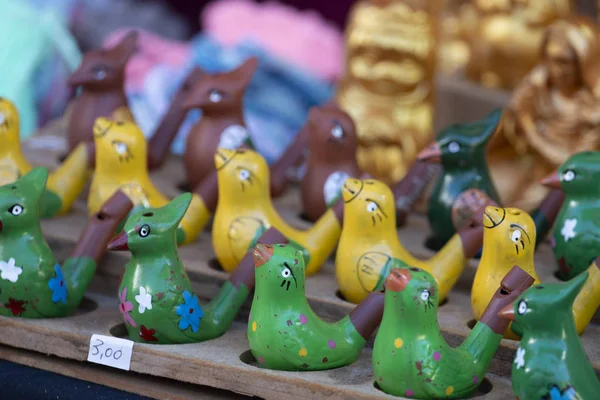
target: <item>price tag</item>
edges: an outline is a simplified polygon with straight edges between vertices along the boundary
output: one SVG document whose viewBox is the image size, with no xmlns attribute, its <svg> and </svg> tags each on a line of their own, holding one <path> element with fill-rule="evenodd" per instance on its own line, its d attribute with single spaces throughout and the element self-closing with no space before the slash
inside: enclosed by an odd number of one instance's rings
<svg viewBox="0 0 600 400">
<path fill-rule="evenodd" d="M 133 346 L 134 342 L 129 340 L 117 338 L 115 337 L 95 334 L 91 336 L 89 350 L 87 361 L 129 371 Z"/>
</svg>

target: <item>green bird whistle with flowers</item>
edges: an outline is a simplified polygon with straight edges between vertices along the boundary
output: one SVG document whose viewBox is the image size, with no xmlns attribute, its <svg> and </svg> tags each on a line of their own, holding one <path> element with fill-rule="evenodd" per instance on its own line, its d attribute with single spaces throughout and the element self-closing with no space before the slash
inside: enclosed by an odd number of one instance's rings
<svg viewBox="0 0 600 400">
<path fill-rule="evenodd" d="M 12 317 L 37 318 L 63 317 L 72 314 L 80 304 L 88 286 L 95 273 L 96 267 L 106 250 L 106 246 L 121 220 L 125 218 L 133 206 L 126 195 L 119 191 L 114 194 L 101 208 L 97 213 L 91 216 L 77 243 L 68 258 L 60 266 L 42 233 L 40 222 L 40 201 L 44 195 L 48 172 L 45 168 L 39 167 L 33 169 L 16 181 L 0 187 L 0 315 Z"/>
<path fill-rule="evenodd" d="M 120 310 L 130 339 L 134 341 L 157 344 L 174 344 L 198 342 L 216 338 L 226 332 L 254 286 L 254 270 L 252 254 L 250 252 L 241 261 L 215 297 L 207 304 L 201 305 L 198 296 L 193 289 L 177 250 L 177 227 L 185 214 L 192 199 L 191 193 L 184 193 L 163 207 L 143 209 L 133 213 L 128 219 L 122 232 L 111 240 L 108 246 L 109 250 L 121 251 L 129 250 L 132 256 L 126 266 L 118 292 Z M 266 242 L 273 241 L 284 242 L 286 239 L 274 229 L 269 229 L 257 240 Z"/>
</svg>

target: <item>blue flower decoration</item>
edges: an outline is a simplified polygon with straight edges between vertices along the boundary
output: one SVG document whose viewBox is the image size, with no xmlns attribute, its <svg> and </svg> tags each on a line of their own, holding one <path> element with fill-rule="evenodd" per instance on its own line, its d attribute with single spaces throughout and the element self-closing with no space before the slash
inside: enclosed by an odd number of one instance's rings
<svg viewBox="0 0 600 400">
<path fill-rule="evenodd" d="M 62 271 L 59 265 L 55 264 L 54 268 L 56 276 L 50 279 L 48 283 L 49 288 L 53 291 L 52 297 L 52 301 L 55 303 L 62 301 L 63 304 L 66 304 L 67 294 L 67 287 L 65 279 Z"/>
<path fill-rule="evenodd" d="M 200 319 L 205 315 L 202 309 L 199 305 L 197 297 L 186 290 L 183 292 L 184 304 L 180 304 L 176 309 L 177 315 L 181 316 L 181 320 L 179 322 L 179 328 L 182 330 L 186 330 L 190 326 L 193 332 L 197 332 L 200 324 Z"/>
<path fill-rule="evenodd" d="M 576 394 L 575 390 L 571 387 L 566 388 L 561 394 L 560 390 L 557 386 L 553 386 L 550 391 L 550 400 L 573 400 L 576 398 Z"/>
</svg>

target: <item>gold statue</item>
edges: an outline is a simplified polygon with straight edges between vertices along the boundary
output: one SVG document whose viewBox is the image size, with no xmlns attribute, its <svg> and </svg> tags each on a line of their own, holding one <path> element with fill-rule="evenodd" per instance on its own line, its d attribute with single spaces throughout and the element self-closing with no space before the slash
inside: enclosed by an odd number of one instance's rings
<svg viewBox="0 0 600 400">
<path fill-rule="evenodd" d="M 547 191 L 538 184 L 539 180 L 565 162 L 571 154 L 586 150 L 600 150 L 600 29 L 594 22 L 583 17 L 572 17 L 554 23 L 547 30 L 543 40 L 540 63 L 518 85 L 503 118 L 502 126 L 490 144 L 490 160 L 492 175 L 504 204 L 527 209 L 536 205 Z"/>
<path fill-rule="evenodd" d="M 489 87 L 511 89 L 515 87 L 520 81 L 536 64 L 539 60 L 539 54 L 538 50 L 544 34 L 545 28 L 558 19 L 567 17 L 572 14 L 573 7 L 572 0 L 473 0 L 477 15 L 476 27 L 470 37 L 470 60 L 466 69 L 466 76 Z"/>
<path fill-rule="evenodd" d="M 347 66 L 346 75 L 341 83 L 337 98 L 339 105 L 347 111 L 356 122 L 359 145 L 357 159 L 361 169 L 388 183 L 399 181 L 416 158 L 417 152 L 431 141 L 434 104 L 434 76 L 436 60 L 436 26 L 441 0 L 360 0 L 354 7 L 350 16 L 347 31 Z"/>
<path fill-rule="evenodd" d="M 477 24 L 477 10 L 472 0 L 445 0 L 441 18 L 441 34 L 439 46 L 438 63 L 438 72 L 445 75 L 464 74 L 465 69 L 471 58 L 470 39 L 474 34 Z"/>
</svg>

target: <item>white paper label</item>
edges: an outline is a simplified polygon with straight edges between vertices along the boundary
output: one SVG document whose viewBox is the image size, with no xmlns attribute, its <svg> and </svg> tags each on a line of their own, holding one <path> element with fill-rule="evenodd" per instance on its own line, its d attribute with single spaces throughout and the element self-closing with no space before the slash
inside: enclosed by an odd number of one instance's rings
<svg viewBox="0 0 600 400">
<path fill-rule="evenodd" d="M 134 342 L 129 340 L 108 336 L 95 334 L 91 336 L 88 356 L 87 361 L 129 371 L 133 346 Z"/>
</svg>

